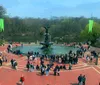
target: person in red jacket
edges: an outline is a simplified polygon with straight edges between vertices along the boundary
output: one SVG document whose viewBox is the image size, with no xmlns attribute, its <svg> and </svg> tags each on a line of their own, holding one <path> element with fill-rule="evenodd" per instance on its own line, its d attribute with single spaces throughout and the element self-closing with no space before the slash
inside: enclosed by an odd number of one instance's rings
<svg viewBox="0 0 100 85">
<path fill-rule="evenodd" d="M 23 75 L 20 77 L 20 84 L 23 85 L 24 85 L 24 83 L 25 79 Z"/>
</svg>

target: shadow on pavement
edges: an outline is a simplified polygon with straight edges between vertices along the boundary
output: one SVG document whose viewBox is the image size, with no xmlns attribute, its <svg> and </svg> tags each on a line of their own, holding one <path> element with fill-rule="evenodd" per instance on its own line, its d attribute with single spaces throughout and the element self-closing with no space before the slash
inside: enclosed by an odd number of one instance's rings
<svg viewBox="0 0 100 85">
<path fill-rule="evenodd" d="M 79 85 L 76 83 L 72 83 L 69 85 Z"/>
</svg>

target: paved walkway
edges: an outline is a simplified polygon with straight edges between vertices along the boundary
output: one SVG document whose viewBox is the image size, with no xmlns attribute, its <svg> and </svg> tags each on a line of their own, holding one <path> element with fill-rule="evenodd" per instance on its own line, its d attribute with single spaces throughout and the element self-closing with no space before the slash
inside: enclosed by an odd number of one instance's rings
<svg viewBox="0 0 100 85">
<path fill-rule="evenodd" d="M 12 57 L 16 59 L 18 63 L 18 70 L 15 70 L 11 69 L 10 64 L 8 63 L 4 65 L 1 67 L 0 68 L 0 81 L 1 85 L 16 85 L 16 84 L 19 80 L 20 76 L 23 74 L 25 77 L 25 85 L 48 85 L 46 84 L 51 85 L 75 85 L 76 82 L 77 84 L 77 77 L 81 74 L 86 75 L 87 81 L 86 80 L 86 85 L 98 85 L 98 82 L 100 82 L 100 65 L 97 66 L 93 65 L 87 65 L 84 61 L 83 63 L 83 59 L 79 59 L 79 63 L 76 65 L 74 65 L 72 70 L 70 72 L 69 70 L 63 71 L 63 69 L 60 73 L 60 76 L 53 76 L 53 72 L 51 71 L 49 76 L 40 76 L 40 72 L 36 71 L 32 72 L 27 72 L 25 67 L 26 63 L 26 61 L 27 61 L 25 57 L 19 57 L 15 55 L 10 53 L 11 54 L 6 54 L 10 56 L 8 56 L 9 61 Z M 0 47 L 0 50 L 4 51 L 6 49 L 6 45 L 5 47 Z M 44 62 L 47 63 L 49 62 Z M 39 63 L 38 61 L 37 63 Z"/>
</svg>

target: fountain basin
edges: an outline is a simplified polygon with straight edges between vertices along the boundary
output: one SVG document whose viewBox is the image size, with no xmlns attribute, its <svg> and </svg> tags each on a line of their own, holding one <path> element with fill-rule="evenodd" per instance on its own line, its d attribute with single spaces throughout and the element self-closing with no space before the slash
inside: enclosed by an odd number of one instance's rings
<svg viewBox="0 0 100 85">
<path fill-rule="evenodd" d="M 74 53 L 75 52 L 80 48 L 70 47 L 62 45 L 52 45 L 50 49 L 49 50 L 48 54 L 53 54 L 57 55 L 58 54 L 65 54 L 69 52 L 71 49 Z M 29 52 L 27 51 L 39 52 L 40 54 L 44 54 L 43 50 L 41 50 L 42 46 L 43 45 L 30 45 L 26 46 L 22 46 L 24 47 L 18 46 L 20 47 L 15 47 L 14 46 L 13 51 L 20 50 L 22 54 L 27 54 Z"/>
</svg>

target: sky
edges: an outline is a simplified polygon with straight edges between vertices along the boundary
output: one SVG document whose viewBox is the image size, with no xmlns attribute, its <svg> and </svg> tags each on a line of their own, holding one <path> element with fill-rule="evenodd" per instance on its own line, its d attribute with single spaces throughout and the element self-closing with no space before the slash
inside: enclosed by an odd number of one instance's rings
<svg viewBox="0 0 100 85">
<path fill-rule="evenodd" d="M 26 17 L 30 17 L 39 18 L 37 17 L 44 18 L 49 18 L 54 16 L 57 17 L 65 16 L 68 17 L 78 17 L 82 16 L 87 17 L 91 17 L 91 13 L 93 17 L 97 17 L 100 18 L 100 0 L 0 0 L 0 5 L 1 5 L 6 8 L 7 12 L 8 15 L 12 17 L 17 16 L 24 18 Z"/>
</svg>

